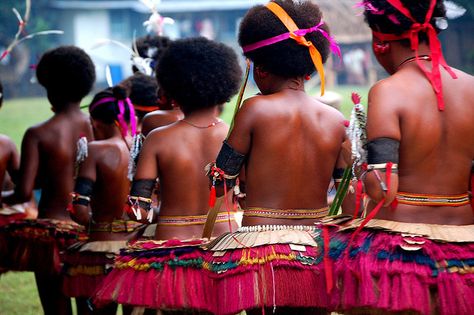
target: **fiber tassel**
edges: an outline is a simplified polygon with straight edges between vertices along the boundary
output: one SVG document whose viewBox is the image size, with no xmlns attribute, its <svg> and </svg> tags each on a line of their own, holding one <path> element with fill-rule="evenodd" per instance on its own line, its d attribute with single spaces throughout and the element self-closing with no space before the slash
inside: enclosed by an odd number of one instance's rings
<svg viewBox="0 0 474 315">
<path fill-rule="evenodd" d="M 216 200 L 216 191 L 214 183 L 213 184 L 210 191 L 209 203 L 209 207 L 212 208 L 214 207 Z"/>
<path fill-rule="evenodd" d="M 142 148 L 144 136 L 141 134 L 135 134 L 133 137 L 132 142 L 132 146 L 130 150 L 129 164 L 128 167 L 128 178 L 131 182 L 136 172 L 136 168 L 139 154 Z"/>
<path fill-rule="evenodd" d="M 75 164 L 77 168 L 87 157 L 88 155 L 88 141 L 86 137 L 85 136 L 81 136 L 78 140 L 76 144 L 76 157 Z"/>
<path fill-rule="evenodd" d="M 150 209 L 148 212 L 147 216 L 147 220 L 151 223 L 152 223 L 154 215 L 154 213 L 153 209 Z"/>
<path fill-rule="evenodd" d="M 333 275 L 332 264 L 329 256 L 330 244 L 330 238 L 329 234 L 328 227 L 324 225 L 322 228 L 323 232 L 324 250 L 324 258 L 323 256 L 324 267 L 326 279 L 326 286 L 327 292 L 329 295 L 332 290 L 333 286 Z"/>
</svg>

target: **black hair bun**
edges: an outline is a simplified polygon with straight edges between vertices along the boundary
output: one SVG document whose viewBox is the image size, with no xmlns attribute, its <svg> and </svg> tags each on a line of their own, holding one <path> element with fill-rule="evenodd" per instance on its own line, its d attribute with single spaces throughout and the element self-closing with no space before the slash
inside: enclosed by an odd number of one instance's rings
<svg viewBox="0 0 474 315">
<path fill-rule="evenodd" d="M 129 93 L 128 88 L 122 85 L 117 85 L 112 88 L 112 93 L 115 98 L 119 100 L 123 100 L 127 98 L 129 95 Z"/>
</svg>

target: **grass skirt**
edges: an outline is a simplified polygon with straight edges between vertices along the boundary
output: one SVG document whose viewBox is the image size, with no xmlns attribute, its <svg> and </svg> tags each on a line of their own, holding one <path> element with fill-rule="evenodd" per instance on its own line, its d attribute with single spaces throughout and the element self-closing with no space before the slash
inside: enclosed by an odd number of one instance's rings
<svg viewBox="0 0 474 315">
<path fill-rule="evenodd" d="M 191 310 L 208 312 L 216 314 L 235 314 L 245 309 L 268 307 L 293 307 L 318 308 L 327 306 L 328 297 L 324 283 L 324 275 L 321 271 L 322 249 L 318 231 L 312 227 L 307 230 L 287 230 L 256 232 L 240 232 L 225 234 L 208 244 L 199 241 L 137 242 L 125 250 L 117 257 L 114 270 L 109 274 L 95 297 L 94 303 L 98 306 L 112 302 L 156 309 Z"/>
<path fill-rule="evenodd" d="M 21 271 L 30 271 L 46 273 L 59 273 L 61 268 L 60 259 L 60 252 L 76 242 L 87 239 L 87 237 L 82 226 L 69 221 L 64 221 L 48 219 L 43 219 L 31 220 L 27 219 L 25 220 L 18 220 L 0 228 L 0 266 L 8 270 Z"/>
<path fill-rule="evenodd" d="M 360 310 L 364 314 L 370 314 L 370 310 L 407 313 L 411 312 L 426 315 L 435 313 L 445 315 L 474 314 L 474 225 L 457 227 L 458 231 L 452 226 L 398 223 L 391 221 L 373 220 L 368 223 L 373 227 L 365 228 L 354 237 L 349 251 L 347 248 L 353 233 L 352 229 L 334 233 L 331 238 L 330 256 L 333 260 L 335 287 L 331 293 L 331 309 L 343 312 Z M 463 242 L 453 242 L 454 233 L 458 233 Z M 422 234 L 404 234 L 413 231 L 426 231 Z"/>
<path fill-rule="evenodd" d="M 101 307 L 112 302 L 123 304 L 158 309 L 191 309 L 211 312 L 214 304 L 214 294 L 211 278 L 203 275 L 204 267 L 204 250 L 199 246 L 203 244 L 202 240 L 181 241 L 177 240 L 167 241 L 139 241 L 130 244 L 127 248 L 122 250 L 116 260 L 114 268 L 107 277 L 97 292 L 93 300 L 94 306 Z"/>
<path fill-rule="evenodd" d="M 103 281 L 108 273 L 112 270 L 116 254 L 118 254 L 120 249 L 126 247 L 127 241 L 99 241 L 84 243 L 77 243 L 68 248 L 61 256 L 63 266 L 62 270 L 63 276 L 63 290 L 65 294 L 70 297 L 83 297 L 87 298 L 93 296 L 98 287 Z"/>
</svg>

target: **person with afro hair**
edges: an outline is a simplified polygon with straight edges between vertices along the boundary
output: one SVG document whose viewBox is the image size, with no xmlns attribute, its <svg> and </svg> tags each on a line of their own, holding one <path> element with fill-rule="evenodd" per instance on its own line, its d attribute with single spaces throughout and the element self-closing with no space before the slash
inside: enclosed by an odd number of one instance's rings
<svg viewBox="0 0 474 315">
<path fill-rule="evenodd" d="M 138 130 L 141 131 L 144 118 L 146 114 L 155 111 L 159 109 L 158 96 L 157 97 L 158 86 L 156 78 L 139 72 L 136 72 L 131 76 L 121 82 L 120 85 L 124 86 L 130 93 L 129 97 L 134 106 L 135 111 L 138 121 Z"/>
<path fill-rule="evenodd" d="M 141 58 L 148 58 L 152 60 L 149 65 L 151 68 L 151 73 L 153 75 L 159 60 L 165 51 L 172 41 L 172 40 L 165 36 L 151 35 L 149 34 L 145 36 L 140 37 L 135 40 L 135 45 L 131 48 L 134 49 L 136 47 L 138 54 Z M 144 70 L 139 68 L 137 65 L 132 65 L 132 70 L 134 73 L 139 72 Z"/>
<path fill-rule="evenodd" d="M 133 126 L 134 115 L 133 104 L 127 100 L 128 92 L 125 87 L 118 85 L 97 93 L 90 104 L 89 108 L 95 141 L 88 142 L 88 155 L 79 167 L 74 189 L 72 194 L 73 198 L 69 208 L 71 217 L 76 222 L 86 228 L 89 236 L 88 241 L 67 250 L 63 256 L 64 290 L 65 294 L 76 299 L 79 314 L 116 314 L 117 304 L 111 304 L 90 313 L 87 301 L 92 296 L 110 268 L 119 249 L 125 247 L 128 240 L 136 237 L 143 224 L 125 219 L 124 207 L 130 187 L 130 183 L 127 177 L 129 161 L 129 150 L 125 137 Z M 103 272 L 92 275 L 87 271 L 93 268 L 99 268 Z"/>
<path fill-rule="evenodd" d="M 472 284 L 474 261 L 474 216 L 468 193 L 474 149 L 474 77 L 459 70 L 449 67 L 444 59 L 437 34 L 448 26 L 443 0 L 367 0 L 363 2 L 367 22 L 373 33 L 372 46 L 376 59 L 391 76 L 376 83 L 369 91 L 367 126 L 368 172 L 365 178 L 365 188 L 370 199 L 367 211 L 370 221 L 354 221 L 351 228 L 358 228 L 356 233 L 341 232 L 333 238 L 339 244 L 352 243 L 351 259 L 344 259 L 343 253 L 332 258 L 347 263 L 336 263 L 334 281 L 341 289 L 334 300 L 336 310 L 341 313 L 388 314 L 474 314 L 474 288 Z"/>
<path fill-rule="evenodd" d="M 79 109 L 80 101 L 90 92 L 95 80 L 95 68 L 91 59 L 82 49 L 72 46 L 62 46 L 46 52 L 40 59 L 36 71 L 38 81 L 45 89 L 54 114 L 51 118 L 28 129 L 25 134 L 22 143 L 20 168 L 15 190 L 13 195 L 3 199 L 5 204 L 16 204 L 29 201 L 35 188 L 41 190 L 41 197 L 38 207 L 38 221 L 18 223 L 16 235 L 25 235 L 15 239 L 15 250 L 3 258 L 10 261 L 10 267 L 19 270 L 27 270 L 34 271 L 40 298 L 45 314 L 71 314 L 70 300 L 62 291 L 62 279 L 60 275 L 59 252 L 71 243 L 77 240 L 80 226 L 72 222 L 66 210 L 74 184 L 74 167 L 76 159 L 76 142 L 82 137 L 92 140 L 92 130 L 88 116 Z M 31 224 L 39 231 L 29 236 L 27 231 L 31 231 Z"/>
<path fill-rule="evenodd" d="M 227 102 L 237 93 L 242 73 L 235 52 L 225 45 L 202 37 L 177 40 L 170 45 L 160 60 L 158 66 L 157 79 L 160 86 L 173 103 L 180 108 L 184 114 L 184 118 L 172 124 L 155 129 L 147 136 L 140 154 L 136 171 L 129 197 L 129 215 L 141 221 L 155 221 L 157 225 L 154 237 L 157 240 L 169 240 L 169 242 L 151 242 L 139 243 L 125 250 L 130 258 L 136 254 L 145 255 L 149 261 L 159 260 L 165 265 L 169 252 L 174 253 L 173 246 L 192 240 L 191 243 L 198 244 L 201 240 L 209 205 L 208 201 L 210 192 L 207 178 L 204 171 L 205 166 L 217 153 L 228 131 L 229 127 L 217 116 L 219 111 L 218 106 Z M 113 302 L 135 306 L 144 306 L 154 309 L 181 307 L 170 301 L 175 300 L 175 294 L 170 294 L 168 279 L 174 283 L 169 276 L 174 273 L 174 268 L 166 268 L 149 272 L 139 268 L 133 268 L 133 277 L 129 276 L 132 269 L 127 268 L 113 269 L 103 283 L 94 300 L 97 306 Z M 217 214 L 217 220 L 214 237 L 237 227 L 232 214 L 221 212 Z M 150 207 L 152 193 L 158 178 L 160 182 L 160 209 L 156 219 Z M 187 278 L 187 272 L 181 277 L 176 273 L 178 285 L 194 291 L 205 283 L 193 285 L 193 278 Z M 145 284 L 147 288 L 146 296 L 141 293 Z M 120 254 L 116 261 L 128 258 Z M 135 276 L 143 279 L 143 283 L 134 280 Z M 182 305 L 184 309 L 192 305 Z M 180 260 L 172 254 L 175 261 Z"/>
</svg>

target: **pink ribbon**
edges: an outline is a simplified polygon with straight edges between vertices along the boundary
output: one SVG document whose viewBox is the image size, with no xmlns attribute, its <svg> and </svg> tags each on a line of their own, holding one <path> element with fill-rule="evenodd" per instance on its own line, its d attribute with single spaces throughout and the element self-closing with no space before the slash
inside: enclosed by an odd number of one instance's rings
<svg viewBox="0 0 474 315">
<path fill-rule="evenodd" d="M 97 102 L 90 106 L 89 112 L 91 112 L 98 106 L 105 103 L 117 102 L 119 110 L 119 114 L 117 117 L 122 136 L 126 136 L 128 132 L 129 127 L 125 120 L 125 104 L 126 102 L 129 110 L 129 117 L 131 133 L 132 136 L 136 134 L 137 130 L 137 124 L 134 107 L 129 97 L 124 100 L 118 100 L 113 97 L 106 97 Z"/>
<path fill-rule="evenodd" d="M 298 36 L 304 36 L 309 33 L 316 32 L 320 32 L 329 42 L 331 51 L 335 54 L 341 59 L 341 52 L 339 47 L 335 40 L 330 36 L 327 32 L 320 28 L 324 23 L 322 20 L 320 23 L 310 28 L 306 29 L 300 29 L 293 32 L 288 32 L 263 40 L 259 41 L 255 43 L 247 45 L 242 48 L 244 53 L 245 53 L 267 46 L 277 43 L 290 38 L 291 34 Z"/>
</svg>

